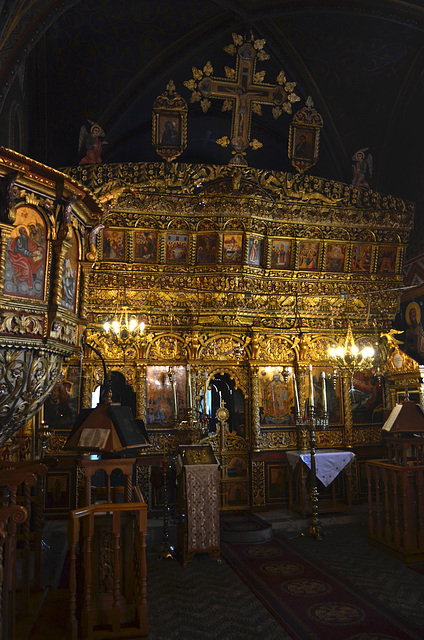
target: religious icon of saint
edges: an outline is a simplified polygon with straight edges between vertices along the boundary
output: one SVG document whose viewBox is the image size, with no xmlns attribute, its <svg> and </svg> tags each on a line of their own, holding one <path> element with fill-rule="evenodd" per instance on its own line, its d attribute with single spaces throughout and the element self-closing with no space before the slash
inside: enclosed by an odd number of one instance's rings
<svg viewBox="0 0 424 640">
<path fill-rule="evenodd" d="M 17 235 L 12 239 L 8 253 L 8 258 L 13 269 L 13 274 L 12 279 L 15 286 L 18 287 L 18 282 L 25 282 L 27 286 L 27 292 L 31 292 L 38 273 L 43 263 L 44 251 L 43 247 L 34 240 L 28 232 L 27 226 L 20 226 Z"/>
<path fill-rule="evenodd" d="M 352 165 L 353 173 L 351 185 L 367 188 L 370 188 L 368 180 L 372 176 L 373 170 L 373 157 L 369 152 L 367 155 L 368 148 L 358 150 L 353 156 L 352 159 L 353 164 Z"/>
<path fill-rule="evenodd" d="M 180 143 L 180 137 L 178 132 L 175 126 L 175 122 L 170 120 L 165 121 L 165 127 L 162 135 L 161 142 L 162 145 L 173 146 L 178 146 Z"/>
<path fill-rule="evenodd" d="M 108 143 L 104 140 L 105 136 L 105 133 L 101 127 L 96 123 L 89 121 L 91 126 L 88 130 L 86 125 L 83 125 L 80 130 L 78 150 L 80 154 L 84 153 L 83 157 L 79 160 L 79 165 L 90 164 L 98 164 L 102 163 L 102 157 L 101 157 L 103 145 Z"/>
<path fill-rule="evenodd" d="M 405 333 L 405 342 L 404 349 L 406 353 L 415 359 L 422 360 L 424 357 L 424 331 L 421 324 L 421 310 L 419 306 L 415 301 L 408 304 L 406 309 L 405 316 L 408 327 Z"/>
</svg>

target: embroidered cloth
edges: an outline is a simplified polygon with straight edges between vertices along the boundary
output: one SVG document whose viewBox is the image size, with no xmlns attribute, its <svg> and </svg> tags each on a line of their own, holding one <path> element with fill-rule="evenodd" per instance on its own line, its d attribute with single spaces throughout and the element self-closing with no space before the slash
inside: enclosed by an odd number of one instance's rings
<svg viewBox="0 0 424 640">
<path fill-rule="evenodd" d="M 325 487 L 329 486 L 331 483 L 348 464 L 351 464 L 355 457 L 354 453 L 350 451 L 332 450 L 320 450 L 315 453 L 316 475 L 319 480 L 323 483 Z M 292 468 L 294 469 L 300 460 L 311 469 L 311 454 L 306 451 L 298 450 L 286 452 L 288 461 Z"/>
<path fill-rule="evenodd" d="M 218 466 L 214 464 L 199 464 L 195 465 L 185 465 L 186 481 L 187 519 L 188 551 L 207 549 L 214 547 L 219 547 L 219 499 L 219 473 Z"/>
</svg>

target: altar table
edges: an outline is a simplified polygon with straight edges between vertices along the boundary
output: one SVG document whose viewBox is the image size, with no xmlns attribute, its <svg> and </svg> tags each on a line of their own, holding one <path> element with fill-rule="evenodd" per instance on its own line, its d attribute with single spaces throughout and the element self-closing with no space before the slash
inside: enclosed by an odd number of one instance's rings
<svg viewBox="0 0 424 640">
<path fill-rule="evenodd" d="M 315 460 L 317 483 L 319 496 L 318 503 L 318 512 L 321 513 L 351 510 L 351 467 L 355 456 L 354 452 L 332 449 L 323 449 L 315 452 Z M 294 450 L 286 452 L 289 475 L 289 508 L 300 512 L 304 518 L 310 511 L 309 491 L 310 483 L 311 453 L 306 450 Z M 345 480 L 344 485 L 337 487 L 336 479 L 342 471 Z M 337 489 L 343 493 L 341 497 L 337 495 Z M 328 487 L 329 491 L 322 490 Z"/>
</svg>

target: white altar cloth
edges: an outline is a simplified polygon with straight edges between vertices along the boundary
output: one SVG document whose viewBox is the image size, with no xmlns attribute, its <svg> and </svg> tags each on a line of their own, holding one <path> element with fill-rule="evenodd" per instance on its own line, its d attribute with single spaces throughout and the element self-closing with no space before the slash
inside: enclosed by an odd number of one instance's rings
<svg viewBox="0 0 424 640">
<path fill-rule="evenodd" d="M 326 450 L 320 450 L 315 453 L 316 476 L 322 483 L 325 487 L 329 486 L 332 482 L 346 466 L 352 462 L 355 457 L 354 452 L 328 449 Z M 287 458 L 290 465 L 294 469 L 300 460 L 311 469 L 311 454 L 302 450 L 293 450 L 291 451 L 286 451 Z"/>
</svg>

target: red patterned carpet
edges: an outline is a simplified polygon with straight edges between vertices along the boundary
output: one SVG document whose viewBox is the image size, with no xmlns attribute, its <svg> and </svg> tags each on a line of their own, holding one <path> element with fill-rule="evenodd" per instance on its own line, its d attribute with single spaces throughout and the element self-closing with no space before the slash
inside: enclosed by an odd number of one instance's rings
<svg viewBox="0 0 424 640">
<path fill-rule="evenodd" d="M 258 544 L 221 542 L 221 555 L 258 597 L 293 638 L 302 640 L 423 640 L 424 630 L 419 628 L 367 593 L 313 558 L 304 554 L 300 555 L 292 544 L 279 533 L 270 541 Z"/>
</svg>

